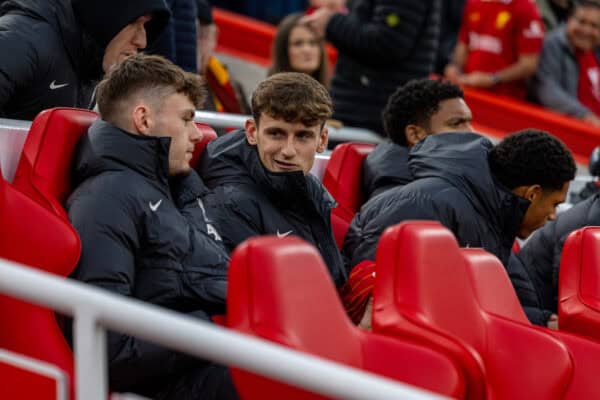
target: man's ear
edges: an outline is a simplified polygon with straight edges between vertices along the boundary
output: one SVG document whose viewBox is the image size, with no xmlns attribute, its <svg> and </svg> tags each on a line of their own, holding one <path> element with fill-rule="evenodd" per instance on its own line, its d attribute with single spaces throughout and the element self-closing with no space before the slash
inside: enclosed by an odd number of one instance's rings
<svg viewBox="0 0 600 400">
<path fill-rule="evenodd" d="M 405 127 L 405 135 L 408 147 L 412 147 L 427 136 L 427 132 L 421 126 L 410 124 Z"/>
<path fill-rule="evenodd" d="M 320 153 L 324 152 L 327 148 L 328 140 L 328 129 L 324 126 L 321 131 L 319 135 L 319 142 L 317 148 L 317 152 Z"/>
<path fill-rule="evenodd" d="M 520 186 L 516 188 L 512 191 L 513 193 L 530 201 L 530 202 L 534 202 L 536 200 L 541 196 L 543 191 L 542 187 L 538 183 L 533 185 L 525 186 Z"/>
<path fill-rule="evenodd" d="M 245 128 L 246 136 L 247 140 L 250 145 L 257 145 L 257 134 L 258 128 L 256 123 L 254 119 L 247 119 L 245 124 Z"/>
<path fill-rule="evenodd" d="M 139 134 L 143 136 L 150 136 L 150 132 L 154 123 L 153 118 L 149 109 L 146 105 L 142 103 L 136 106 L 132 112 L 132 116 L 133 124 L 135 129 L 135 133 Z"/>
</svg>

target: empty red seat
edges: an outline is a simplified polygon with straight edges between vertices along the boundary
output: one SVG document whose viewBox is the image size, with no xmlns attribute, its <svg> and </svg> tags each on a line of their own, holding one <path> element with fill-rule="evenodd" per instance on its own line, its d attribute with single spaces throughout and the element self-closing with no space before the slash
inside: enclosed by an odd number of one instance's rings
<svg viewBox="0 0 600 400">
<path fill-rule="evenodd" d="M 339 205 L 332 212 L 332 223 L 334 231 L 334 235 L 339 248 L 343 243 L 344 237 L 354 216 L 359 210 L 365 200 L 362 190 L 362 165 L 364 160 L 373 149 L 375 145 L 360 143 L 344 143 L 337 146 L 332 153 L 323 177 L 323 184 Z"/>
<path fill-rule="evenodd" d="M 521 399 L 562 399 L 571 381 L 573 366 L 569 351 L 561 341 L 530 326 L 485 312 L 478 300 L 464 258 L 452 233 L 437 222 L 411 221 L 389 228 L 381 238 L 376 257 L 376 277 L 373 308 L 373 331 L 399 337 L 411 337 L 415 340 L 445 353 L 463 366 L 467 381 L 468 398 Z"/>
<path fill-rule="evenodd" d="M 13 188 L 0 177 L 0 257 L 14 261 L 64 277 L 69 275 L 77 263 L 80 252 L 80 242 L 77 234 L 67 222 Z M 5 296 L 0 296 L 0 347 L 44 361 L 57 366 L 67 374 L 73 383 L 73 361 L 71 351 L 57 323 L 54 312 L 49 309 L 27 303 Z M 2 382 L 10 382 L 10 378 L 3 375 Z"/>
<path fill-rule="evenodd" d="M 491 254 L 481 249 L 462 249 L 469 275 L 474 288 L 476 298 L 487 315 L 504 318 L 526 325 L 550 335 L 564 343 L 570 352 L 573 364 L 573 373 L 566 397 L 574 399 L 593 398 L 600 398 L 600 389 L 597 384 L 597 370 L 600 365 L 600 344 L 565 332 L 551 330 L 531 325 L 524 313 L 505 269 L 499 260 Z"/>
<path fill-rule="evenodd" d="M 297 238 L 285 238 L 263 237 L 248 240 L 236 249 L 231 259 L 227 305 L 228 310 L 227 321 L 231 328 L 325 358 L 454 397 L 462 397 L 464 393 L 464 381 L 453 362 L 430 349 L 402 341 L 366 332 L 354 326 L 347 317 L 325 266 L 316 249 Z M 234 381 L 243 399 L 316 399 L 322 397 L 239 370 L 233 370 Z"/>
<path fill-rule="evenodd" d="M 585 227 L 571 233 L 565 242 L 561 258 L 559 278 L 559 297 L 558 308 L 560 329 L 586 336 L 600 341 L 600 227 Z"/>
</svg>

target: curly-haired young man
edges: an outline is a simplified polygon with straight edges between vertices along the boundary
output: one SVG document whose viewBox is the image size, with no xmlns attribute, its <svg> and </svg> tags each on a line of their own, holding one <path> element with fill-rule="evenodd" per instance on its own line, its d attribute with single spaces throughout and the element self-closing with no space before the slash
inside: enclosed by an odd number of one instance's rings
<svg viewBox="0 0 600 400">
<path fill-rule="evenodd" d="M 464 99 L 464 95 L 461 89 L 452 83 L 439 80 L 420 79 L 411 81 L 400 87 L 390 96 L 382 115 L 383 124 L 390 141 L 378 145 L 367 157 L 363 165 L 363 190 L 367 199 L 393 187 L 407 184 L 413 180 L 412 175 L 408 168 L 408 156 L 410 148 L 428 135 L 446 132 L 467 132 L 472 131 L 471 123 L 472 114 Z"/>
<path fill-rule="evenodd" d="M 376 246 L 383 229 L 408 219 L 437 220 L 452 231 L 462 247 L 481 247 L 495 255 L 506 265 L 515 236 L 525 238 L 548 221 L 555 219 L 555 207 L 565 200 L 570 180 L 575 177 L 576 167 L 572 155 L 562 142 L 545 132 L 529 129 L 512 134 L 495 146 L 486 138 L 474 133 L 457 133 L 432 135 L 414 146 L 409 156 L 409 167 L 416 180 L 405 186 L 391 189 L 367 202 L 353 220 L 344 244 L 344 251 L 351 261 L 350 268 L 363 260 L 374 260 Z"/>
<path fill-rule="evenodd" d="M 274 74 L 260 83 L 252 96 L 253 118 L 246 122 L 245 129 L 222 136 L 208 145 L 200 166 L 200 172 L 207 185 L 215 191 L 205 201 L 210 207 L 226 246 L 230 250 L 249 237 L 268 234 L 284 237 L 290 235 L 295 235 L 315 245 L 319 250 L 335 283 L 340 286 L 345 280 L 343 263 L 333 236 L 330 220 L 330 212 L 335 202 L 319 181 L 309 173 L 318 152 L 323 152 L 327 147 L 328 133 L 324 123 L 332 115 L 332 103 L 326 89 L 318 82 L 307 74 L 290 72 Z"/>
</svg>

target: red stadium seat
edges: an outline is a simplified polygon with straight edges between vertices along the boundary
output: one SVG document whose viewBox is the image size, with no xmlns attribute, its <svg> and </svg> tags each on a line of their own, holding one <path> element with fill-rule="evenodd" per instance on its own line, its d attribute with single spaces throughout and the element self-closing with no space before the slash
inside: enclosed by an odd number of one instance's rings
<svg viewBox="0 0 600 400">
<path fill-rule="evenodd" d="M 559 278 L 559 297 L 558 308 L 560 329 L 586 336 L 600 341 L 600 227 L 585 227 L 571 233 L 565 242 L 561 259 Z"/>
<path fill-rule="evenodd" d="M 10 186 L 7 182 L 0 178 L 0 257 L 14 261 L 64 277 L 69 275 L 77 263 L 80 253 L 80 242 L 77 234 L 68 223 Z M 54 312 L 49 309 L 37 306 L 4 296 L 0 296 L 0 347 L 53 364 L 65 372 L 73 383 L 73 361 L 71 351 L 57 323 Z M 3 382 L 11 382 L 10 377 L 2 376 Z"/>
<path fill-rule="evenodd" d="M 325 266 L 316 249 L 297 238 L 285 238 L 263 237 L 248 240 L 235 250 L 231 259 L 227 305 L 228 311 L 227 318 L 228 326 L 239 331 L 266 339 L 331 360 L 385 376 L 460 399 L 464 394 L 464 380 L 453 362 L 432 350 L 410 343 L 366 332 L 354 326 L 347 317 Z M 243 399 L 321 399 L 322 397 L 239 370 L 233 370 L 234 381 Z"/>
<path fill-rule="evenodd" d="M 199 159 L 207 144 L 211 141 L 217 138 L 217 135 L 214 129 L 208 125 L 200 123 L 196 123 L 197 127 L 201 131 L 203 136 L 200 142 L 196 144 L 193 156 L 190 161 L 190 165 L 195 169 L 197 166 Z"/>
<path fill-rule="evenodd" d="M 34 359 L 0 349 L 0 376 L 2 376 L 4 384 L 0 385 L 0 399 L 32 399 L 55 400 L 67 399 L 68 392 L 67 385 L 68 380 L 63 372 L 57 369 L 52 365 L 45 363 L 40 363 L 39 360 Z"/>
<path fill-rule="evenodd" d="M 79 139 L 98 116 L 93 111 L 67 108 L 56 108 L 43 111 L 34 119 L 22 151 L 22 155 L 17 168 L 13 182 L 14 186 L 36 201 L 56 214 L 66 218 L 66 214 L 62 205 L 72 191 L 71 182 L 71 167 L 73 155 Z"/>
<path fill-rule="evenodd" d="M 481 249 L 461 249 L 466 262 L 467 270 L 474 288 L 476 298 L 486 314 L 508 319 L 526 325 L 550 335 L 563 342 L 569 350 L 573 363 L 573 374 L 571 383 L 566 397 L 575 399 L 592 398 L 600 398 L 600 389 L 597 384 L 597 370 L 600 358 L 600 344 L 568 333 L 554 331 L 531 325 L 524 313 L 505 269 L 499 260 L 491 254 Z"/>
<path fill-rule="evenodd" d="M 373 149 L 375 145 L 360 143 L 344 143 L 337 146 L 332 153 L 324 174 L 323 183 L 326 188 L 334 198 L 338 204 L 336 208 L 332 210 L 332 223 L 337 244 L 341 248 L 345 236 L 351 221 L 359 210 L 365 200 L 362 191 L 362 165 L 364 160 Z"/>
<path fill-rule="evenodd" d="M 486 312 L 479 302 L 463 256 L 452 233 L 437 222 L 412 221 L 388 229 L 380 240 L 376 260 L 377 272 L 374 292 L 373 315 L 373 331 L 400 337 L 411 337 L 415 340 L 446 353 L 463 365 L 467 381 L 468 398 L 555 399 L 562 398 L 571 382 L 573 367 L 570 354 L 563 342 L 546 333 L 521 323 Z M 495 292 L 489 291 L 489 300 L 494 301 Z M 516 305 L 511 303 L 509 310 L 516 312 Z"/>
</svg>

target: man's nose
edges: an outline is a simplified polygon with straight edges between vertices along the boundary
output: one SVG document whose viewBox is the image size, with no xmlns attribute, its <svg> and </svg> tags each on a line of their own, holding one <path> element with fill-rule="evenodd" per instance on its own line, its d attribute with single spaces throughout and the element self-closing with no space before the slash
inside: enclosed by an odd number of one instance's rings
<svg viewBox="0 0 600 400">
<path fill-rule="evenodd" d="M 282 154 L 287 157 L 290 158 L 296 155 L 296 151 L 294 143 L 294 138 L 290 136 L 286 142 L 283 148 L 282 149 Z"/>
<path fill-rule="evenodd" d="M 203 134 L 201 130 L 196 123 L 192 123 L 192 131 L 190 135 L 190 140 L 194 143 L 200 142 L 203 138 Z"/>
</svg>

